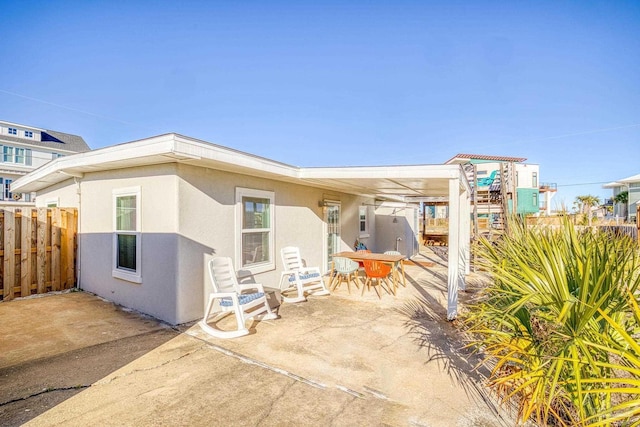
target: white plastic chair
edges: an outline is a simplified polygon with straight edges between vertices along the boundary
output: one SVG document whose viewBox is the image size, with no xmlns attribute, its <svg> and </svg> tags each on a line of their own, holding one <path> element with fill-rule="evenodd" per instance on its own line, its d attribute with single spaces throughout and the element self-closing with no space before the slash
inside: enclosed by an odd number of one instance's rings
<svg viewBox="0 0 640 427">
<path fill-rule="evenodd" d="M 302 262 L 300 255 L 299 248 L 295 247 L 285 247 L 281 249 L 281 254 L 284 270 L 281 274 L 280 283 L 280 288 L 283 301 L 291 303 L 306 301 L 305 292 L 315 295 L 329 295 L 330 293 L 326 287 L 322 276 L 319 267 L 305 267 Z M 291 292 L 295 291 L 295 296 L 291 297 L 285 295 L 285 292 Z"/>
<path fill-rule="evenodd" d="M 349 294 L 350 294 L 350 285 L 352 280 L 354 281 L 356 288 L 359 288 L 360 280 L 358 276 L 359 264 L 356 262 L 350 259 L 342 257 L 333 257 L 334 269 L 335 275 L 329 288 L 334 291 L 346 280 Z"/>
<path fill-rule="evenodd" d="M 274 319 L 278 317 L 271 309 L 267 301 L 263 286 L 255 283 L 247 284 L 239 284 L 236 275 L 231 258 L 225 257 L 220 257 L 209 260 L 208 269 L 214 291 L 210 293 L 203 320 L 199 322 L 200 327 L 209 334 L 218 338 L 233 338 L 246 335 L 250 332 L 245 325 L 246 320 L 253 318 L 260 319 Z M 208 322 L 210 316 L 214 313 L 215 317 L 214 325 L 231 312 L 235 314 L 238 329 L 226 331 L 220 329 Z M 255 292 L 242 293 L 251 290 Z"/>
<path fill-rule="evenodd" d="M 394 264 L 395 273 L 398 280 L 401 274 L 402 276 L 402 281 L 399 283 L 403 285 L 402 286 L 406 288 L 406 286 L 404 268 L 402 261 L 398 262 Z M 401 252 L 393 250 L 389 250 L 384 252 L 385 255 L 402 255 Z"/>
</svg>

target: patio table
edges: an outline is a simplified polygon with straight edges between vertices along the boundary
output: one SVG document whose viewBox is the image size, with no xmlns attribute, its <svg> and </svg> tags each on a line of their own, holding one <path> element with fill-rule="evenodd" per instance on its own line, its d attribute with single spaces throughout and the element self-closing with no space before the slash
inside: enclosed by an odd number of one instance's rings
<svg viewBox="0 0 640 427">
<path fill-rule="evenodd" d="M 332 254 L 332 257 L 343 257 L 351 259 L 355 261 L 366 261 L 364 260 L 376 261 L 392 265 L 392 280 L 395 290 L 397 287 L 400 271 L 402 275 L 402 283 L 406 288 L 406 281 L 404 267 L 402 262 L 406 257 L 403 255 L 389 255 L 380 253 L 358 252 L 346 251 Z"/>
</svg>

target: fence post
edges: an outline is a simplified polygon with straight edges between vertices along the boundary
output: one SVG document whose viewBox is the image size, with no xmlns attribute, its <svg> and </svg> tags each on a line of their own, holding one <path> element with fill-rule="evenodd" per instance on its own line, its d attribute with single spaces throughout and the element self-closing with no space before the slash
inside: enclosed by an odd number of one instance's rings
<svg viewBox="0 0 640 427">
<path fill-rule="evenodd" d="M 47 208 L 37 208 L 37 231 L 36 254 L 36 266 L 37 288 L 37 293 L 46 293 L 46 241 L 47 219 Z"/>
<path fill-rule="evenodd" d="M 15 274 L 15 212 L 13 208 L 4 208 L 4 258 L 3 284 L 4 286 L 3 300 L 14 299 Z"/>
<path fill-rule="evenodd" d="M 636 204 L 636 225 L 638 229 L 637 232 L 638 240 L 640 243 L 640 204 Z"/>
<path fill-rule="evenodd" d="M 60 263 L 61 259 L 60 252 L 60 208 L 53 208 L 51 214 L 51 270 L 52 290 L 57 291 L 61 290 L 60 281 L 60 272 L 61 268 Z"/>
<path fill-rule="evenodd" d="M 30 208 L 22 208 L 21 229 L 21 249 L 20 256 L 21 296 L 23 297 L 31 295 L 32 275 L 32 254 L 31 250 L 32 246 L 32 236 L 33 210 Z"/>
</svg>

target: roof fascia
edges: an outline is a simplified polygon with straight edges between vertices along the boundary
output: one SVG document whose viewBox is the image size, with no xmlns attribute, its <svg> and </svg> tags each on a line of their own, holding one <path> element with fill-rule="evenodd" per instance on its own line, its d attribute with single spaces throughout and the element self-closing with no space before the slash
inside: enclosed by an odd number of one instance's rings
<svg viewBox="0 0 640 427">
<path fill-rule="evenodd" d="M 171 152 L 178 156 L 183 156 L 197 160 L 212 160 L 244 168 L 254 169 L 265 173 L 295 178 L 299 177 L 299 168 L 262 157 L 210 143 L 176 134 L 174 147 Z"/>
<path fill-rule="evenodd" d="M 625 184 L 628 183 L 636 182 L 640 181 L 640 174 L 639 174 L 619 180 L 618 182 L 625 183 Z"/>
<path fill-rule="evenodd" d="M 28 191 L 35 191 L 53 184 L 49 181 L 44 181 L 46 177 L 53 175 L 61 175 L 55 182 L 60 182 L 68 178 L 68 173 L 76 173 L 85 169 L 100 170 L 95 167 L 101 164 L 119 160 L 123 158 L 141 158 L 161 154 L 171 154 L 173 147 L 174 134 L 166 134 L 147 139 L 108 147 L 96 150 L 84 152 L 56 159 L 44 165 L 13 182 L 11 188 L 13 192 Z M 39 181 L 43 185 L 38 185 Z"/>
<path fill-rule="evenodd" d="M 378 178 L 413 178 L 436 179 L 447 179 L 460 177 L 463 172 L 460 165 L 411 165 L 407 166 L 379 166 L 357 167 L 330 167 L 308 168 L 301 168 L 299 177 L 303 179 L 323 179 Z"/>
</svg>

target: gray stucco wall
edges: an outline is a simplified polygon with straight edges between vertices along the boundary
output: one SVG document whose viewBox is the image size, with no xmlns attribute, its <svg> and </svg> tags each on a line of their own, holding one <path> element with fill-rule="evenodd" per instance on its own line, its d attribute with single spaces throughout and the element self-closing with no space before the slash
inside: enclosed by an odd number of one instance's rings
<svg viewBox="0 0 640 427">
<path fill-rule="evenodd" d="M 323 267 L 326 249 L 323 208 L 318 203 L 325 199 L 341 202 L 342 219 L 341 224 L 342 250 L 350 250 L 358 234 L 358 206 L 371 200 L 310 187 L 181 164 L 170 163 L 127 169 L 88 173 L 77 183 L 72 179 L 38 192 L 37 203 L 42 207 L 50 198 L 58 198 L 61 206 L 79 208 L 79 286 L 102 297 L 174 324 L 196 320 L 202 316 L 206 297 L 211 289 L 205 263 L 213 256 L 229 256 L 235 259 L 236 232 L 235 227 L 235 188 L 239 187 L 271 191 L 275 192 L 275 268 L 247 279 L 277 288 L 282 268 L 279 252 L 283 246 L 300 246 L 301 253 L 308 265 Z M 134 283 L 113 277 L 113 190 L 139 186 L 141 193 L 141 258 L 142 283 Z"/>
<path fill-rule="evenodd" d="M 261 283 L 266 287 L 278 288 L 281 270 L 280 249 L 286 246 L 299 246 L 302 256 L 308 265 L 323 267 L 326 248 L 323 208 L 318 203 L 323 200 L 340 201 L 342 216 L 341 236 L 342 240 L 342 250 L 349 250 L 355 241 L 358 231 L 357 208 L 365 199 L 350 195 L 329 192 L 325 190 L 255 177 L 184 165 L 179 165 L 179 227 L 180 231 L 178 287 L 188 288 L 190 283 L 200 284 L 200 289 L 188 292 L 189 300 L 180 316 L 180 322 L 196 319 L 201 316 L 205 301 L 211 286 L 206 267 L 208 260 L 215 256 L 228 256 L 238 262 L 236 254 L 235 203 L 235 192 L 237 187 L 275 192 L 275 269 L 253 275 L 236 264 L 239 274 L 249 274 L 246 280 Z"/>
<path fill-rule="evenodd" d="M 299 246 L 306 264 L 326 268 L 326 230 L 322 200 L 338 201 L 341 206 L 341 250 L 350 250 L 359 235 L 359 206 L 369 206 L 369 238 L 361 239 L 372 251 L 382 251 L 394 248 L 396 236 L 412 234 L 408 209 L 397 215 L 402 220 L 395 223 L 387 210 L 376 212 L 374 200 L 301 185 L 176 163 L 157 165 L 84 174 L 79 185 L 72 179 L 38 192 L 37 203 L 43 205 L 48 198 L 59 198 L 60 206 L 77 207 L 79 211 L 79 283 L 81 288 L 118 303 L 174 324 L 197 320 L 203 315 L 205 300 L 211 288 L 206 268 L 208 260 L 215 256 L 229 256 L 236 261 L 236 187 L 275 192 L 275 245 L 274 252 L 275 268 L 250 276 L 244 280 L 261 283 L 267 287 L 277 288 L 282 268 L 280 249 L 286 246 Z M 112 273 L 114 217 L 113 190 L 139 186 L 141 197 L 141 283 L 134 283 L 114 277 Z M 410 238 L 403 237 L 402 253 L 410 255 Z"/>
</svg>

